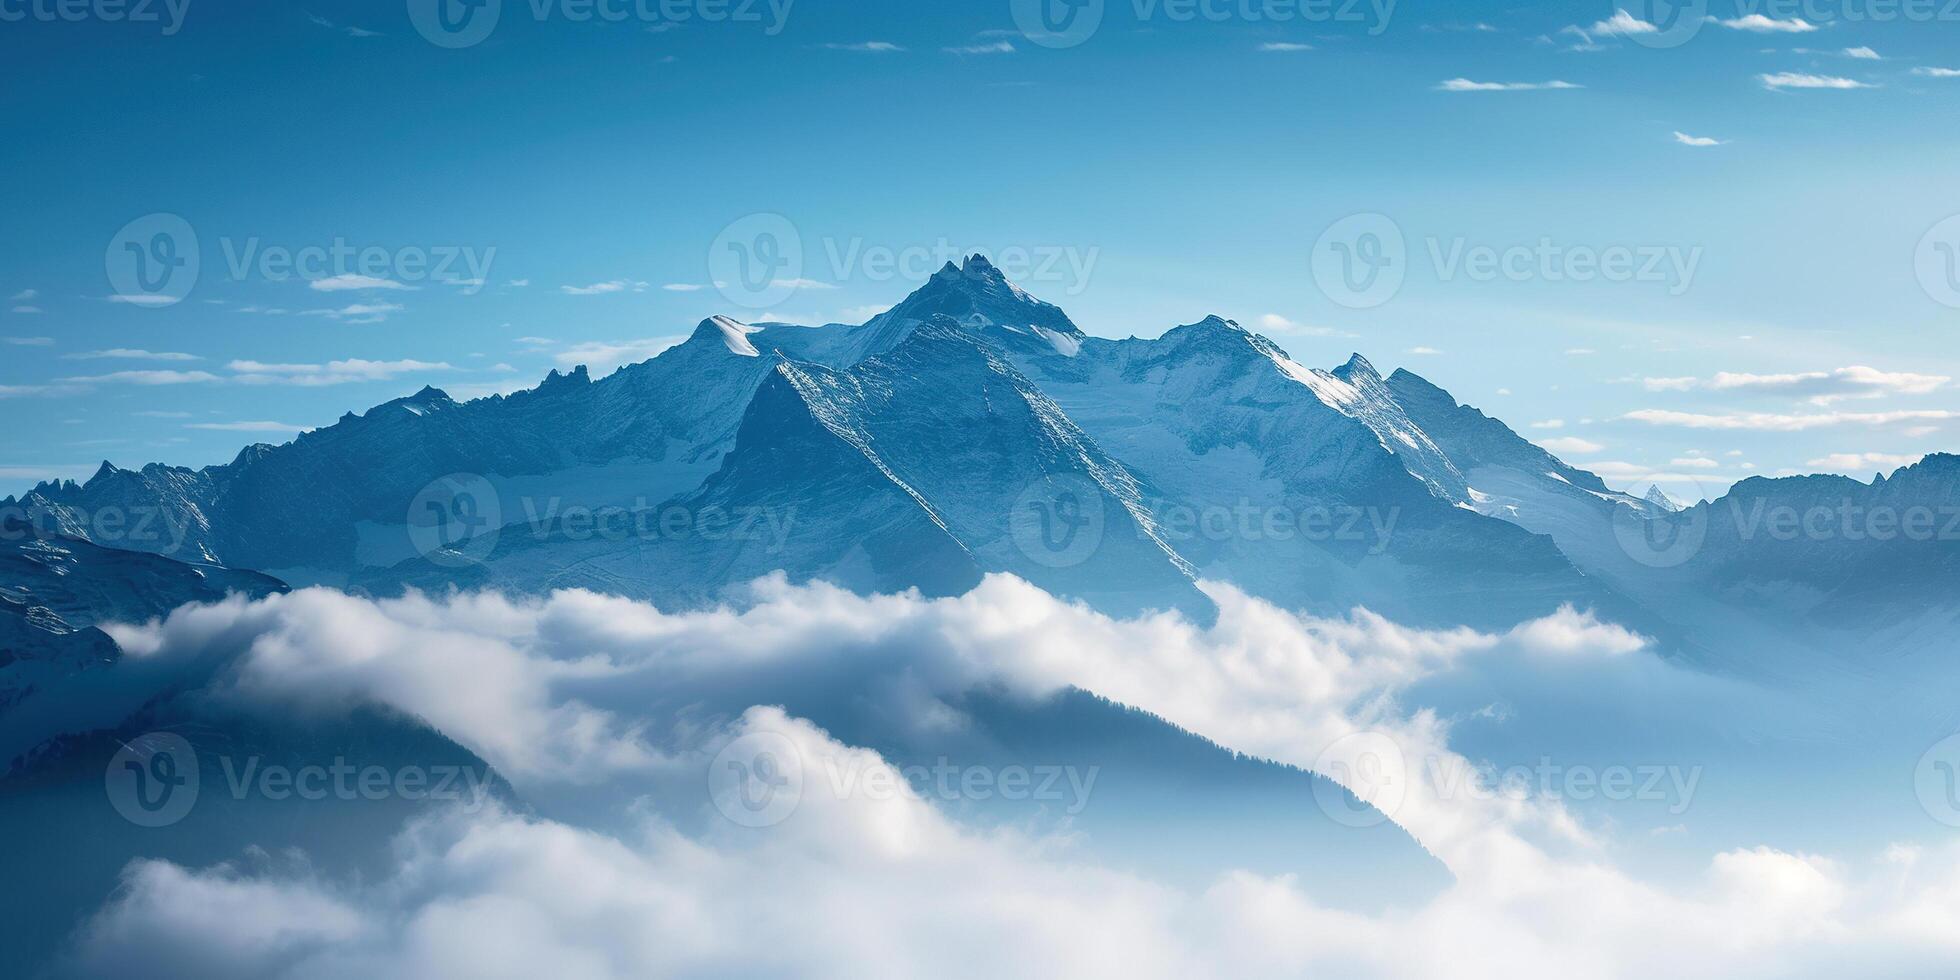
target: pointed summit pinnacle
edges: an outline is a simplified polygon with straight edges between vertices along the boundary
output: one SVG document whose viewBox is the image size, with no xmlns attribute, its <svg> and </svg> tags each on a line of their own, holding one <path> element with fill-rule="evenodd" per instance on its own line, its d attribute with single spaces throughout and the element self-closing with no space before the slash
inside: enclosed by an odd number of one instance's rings
<svg viewBox="0 0 1960 980">
<path fill-rule="evenodd" d="M 1373 376 L 1379 378 L 1379 374 L 1370 362 L 1361 354 L 1357 352 L 1352 354 L 1350 358 L 1337 373 L 1344 375 L 1360 374 L 1366 376 Z"/>
</svg>

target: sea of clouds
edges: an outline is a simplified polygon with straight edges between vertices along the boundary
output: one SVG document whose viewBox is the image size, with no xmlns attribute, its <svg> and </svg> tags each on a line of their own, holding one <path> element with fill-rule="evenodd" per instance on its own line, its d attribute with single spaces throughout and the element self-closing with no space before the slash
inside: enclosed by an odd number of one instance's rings
<svg viewBox="0 0 1960 980">
<path fill-rule="evenodd" d="M 1412 689 L 1476 672 L 1609 678 L 1660 667 L 1639 636 L 1568 609 L 1501 634 L 1410 629 L 1360 611 L 1340 620 L 1301 617 L 1218 584 L 1205 584 L 1221 613 L 1207 628 L 1170 614 L 1114 620 L 1003 575 L 958 598 L 876 597 L 764 578 L 740 605 L 684 614 L 576 590 L 528 601 L 480 593 L 374 601 L 324 589 L 180 609 L 164 621 L 112 629 L 127 656 L 115 669 L 159 688 L 192 677 L 214 697 L 283 717 L 332 716 L 382 708 L 423 720 L 492 764 L 526 802 L 577 796 L 600 805 L 440 807 L 399 830 L 393 872 L 378 881 L 241 846 L 237 860 L 202 868 L 141 859 L 77 937 L 63 969 L 78 975 L 240 977 L 1036 976 L 1615 977 L 1953 976 L 1960 950 L 1960 844 L 1899 841 L 1868 853 L 1826 856 L 1749 844 L 1703 854 L 1690 875 L 1649 873 L 1615 844 L 1634 830 L 1538 793 L 1471 792 L 1440 777 L 1484 770 L 1451 746 L 1456 719 L 1412 700 Z M 730 744 L 761 737 L 788 747 L 807 773 L 876 770 L 888 761 L 776 706 L 775 693 L 808 685 L 838 685 L 916 727 L 961 726 L 959 695 L 982 689 L 1038 700 L 1076 687 L 1155 714 L 1232 750 L 1349 779 L 1448 867 L 1455 881 L 1428 901 L 1369 914 L 1313 899 L 1329 885 L 1255 867 L 1221 868 L 1200 888 L 1088 858 L 1068 835 L 971 824 L 918 793 L 804 792 L 792 815 L 763 828 L 672 813 L 648 787 L 699 777 Z M 1375 770 L 1386 744 L 1407 763 L 1386 780 Z"/>
</svg>

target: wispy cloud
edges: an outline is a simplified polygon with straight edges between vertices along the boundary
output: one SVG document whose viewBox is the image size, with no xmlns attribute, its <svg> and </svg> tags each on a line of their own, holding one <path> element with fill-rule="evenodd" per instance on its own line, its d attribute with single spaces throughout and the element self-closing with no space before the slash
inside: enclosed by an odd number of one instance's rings
<svg viewBox="0 0 1960 980">
<path fill-rule="evenodd" d="M 17 346 L 52 346 L 55 342 L 53 338 L 40 336 L 9 336 L 1 339 L 8 345 Z"/>
<path fill-rule="evenodd" d="M 1762 73 L 1757 77 L 1767 89 L 1830 89 L 1841 90 L 1873 88 L 1869 83 L 1843 77 L 1794 72 Z"/>
<path fill-rule="evenodd" d="M 1840 52 L 1846 57 L 1861 60 L 1883 60 L 1882 56 L 1871 47 L 1849 47 Z"/>
<path fill-rule="evenodd" d="M 1590 29 L 1591 33 L 1606 36 L 1624 36 L 1641 35 L 1657 33 L 1659 29 L 1656 25 L 1636 17 L 1624 9 L 1617 9 L 1611 17 L 1595 23 Z"/>
<path fill-rule="evenodd" d="M 821 47 L 832 50 L 866 53 L 893 53 L 902 52 L 906 49 L 894 43 L 873 40 L 869 41 L 846 43 L 826 43 Z"/>
<path fill-rule="evenodd" d="M 1311 45 L 1294 42 L 1267 42 L 1259 45 L 1257 49 L 1262 52 L 1288 53 L 1309 51 L 1314 49 Z"/>
<path fill-rule="evenodd" d="M 839 311 L 841 322 L 854 323 L 867 321 L 891 309 L 891 304 L 869 304 L 860 306 L 849 307 Z"/>
<path fill-rule="evenodd" d="M 1693 136 L 1680 131 L 1673 131 L 1673 138 L 1680 144 L 1693 147 L 1710 147 L 1722 145 L 1725 141 L 1707 137 Z"/>
<path fill-rule="evenodd" d="M 1656 392 L 1663 391 L 1686 391 L 1691 390 L 1700 384 L 1699 378 L 1691 377 L 1649 377 L 1642 379 L 1643 387 L 1648 391 Z"/>
<path fill-rule="evenodd" d="M 1937 67 L 1918 67 L 1913 69 L 1912 73 L 1918 76 L 1936 78 L 1960 78 L 1960 69 Z"/>
<path fill-rule="evenodd" d="M 1735 18 L 1727 19 L 1711 17 L 1710 21 L 1726 28 L 1756 33 L 1807 33 L 1819 30 L 1818 26 L 1801 18 L 1775 19 L 1759 13 L 1753 13 Z"/>
<path fill-rule="evenodd" d="M 300 315 L 320 316 L 343 321 L 356 325 L 383 322 L 389 314 L 400 311 L 405 308 L 398 304 L 388 303 L 360 303 L 336 309 L 318 309 L 302 311 Z"/>
<path fill-rule="evenodd" d="M 960 55 L 981 55 L 1014 53 L 1016 49 L 1007 41 L 994 42 L 944 48 L 944 52 Z"/>
<path fill-rule="evenodd" d="M 1335 336 L 1352 337 L 1352 334 L 1327 327 L 1299 323 L 1276 313 L 1262 314 L 1258 322 L 1261 330 L 1270 333 L 1289 333 L 1310 336 Z"/>
<path fill-rule="evenodd" d="M 1569 436 L 1540 440 L 1538 445 L 1554 453 L 1577 455 L 1596 453 L 1602 451 L 1605 447 L 1598 443 L 1582 438 Z"/>
<path fill-rule="evenodd" d="M 352 25 L 342 26 L 324 17 L 309 14 L 307 19 L 314 24 L 354 38 L 368 38 L 385 36 L 378 32 Z"/>
<path fill-rule="evenodd" d="M 1595 38 L 1620 38 L 1656 34 L 1661 30 L 1658 26 L 1636 17 L 1624 9 L 1616 9 L 1612 16 L 1588 26 L 1570 25 L 1560 30 L 1558 35 L 1572 35 L 1580 40 L 1568 50 L 1586 52 L 1605 50 Z M 1541 37 L 1540 42 L 1555 43 L 1551 37 Z"/>
<path fill-rule="evenodd" d="M 5 399 L 42 396 L 57 396 L 77 394 L 87 390 L 85 387 L 70 384 L 57 385 L 33 384 L 31 385 L 0 385 L 0 399 Z"/>
<path fill-rule="evenodd" d="M 581 286 L 571 285 L 561 285 L 560 290 L 567 295 L 583 296 L 600 295 L 627 292 L 644 292 L 648 287 L 648 282 L 618 279 Z"/>
<path fill-rule="evenodd" d="M 1923 455 L 1908 455 L 1862 452 L 1828 454 L 1823 457 L 1807 461 L 1806 465 L 1835 470 L 1858 470 L 1867 466 L 1905 466 L 1914 464 L 1923 459 Z"/>
<path fill-rule="evenodd" d="M 214 382 L 220 380 L 219 376 L 203 371 L 153 370 L 128 370 L 99 375 L 62 378 L 61 381 L 77 384 L 113 383 L 153 386 Z"/>
<path fill-rule="evenodd" d="M 78 360 L 101 359 L 121 359 L 167 361 L 191 361 L 202 360 L 200 356 L 178 352 L 155 352 L 141 349 L 114 348 L 110 349 L 74 353 L 62 355 L 63 359 Z"/>
<path fill-rule="evenodd" d="M 376 361 L 360 359 L 347 359 L 320 363 L 270 363 L 248 360 L 230 361 L 226 369 L 235 372 L 233 380 L 242 384 L 314 387 L 359 382 L 388 380 L 405 373 L 456 370 L 447 362 L 428 362 L 411 359 Z"/>
<path fill-rule="evenodd" d="M 1510 82 L 1481 82 L 1459 77 L 1447 80 L 1436 86 L 1437 91 L 1454 92 L 1504 92 L 1546 90 L 1564 90 L 1577 89 L 1583 87 L 1566 81 L 1556 80 L 1540 83 Z"/>
<path fill-rule="evenodd" d="M 1707 379 L 1692 377 L 1653 377 L 1642 379 L 1648 391 L 1680 391 L 1697 390 L 1754 394 L 1778 394 L 1800 397 L 1818 406 L 1826 406 L 1842 400 L 1879 398 L 1889 395 L 1917 395 L 1930 393 L 1943 387 L 1952 379 L 1946 376 L 1905 372 L 1886 372 L 1860 364 L 1824 371 L 1763 374 L 1743 372 L 1719 372 Z"/>
<path fill-rule="evenodd" d="M 1861 413 L 1832 412 L 1804 414 L 1752 413 L 1706 414 L 1647 409 L 1627 413 L 1621 418 L 1653 425 L 1729 431 L 1799 432 L 1813 429 L 1854 425 L 1881 426 L 1907 422 L 1942 421 L 1960 418 L 1960 412 L 1932 410 Z"/>
<path fill-rule="evenodd" d="M 1659 29 L 1656 25 L 1636 17 L 1624 9 L 1617 9 L 1611 17 L 1597 22 L 1587 28 L 1579 29 L 1583 36 L 1626 37 L 1659 33 Z"/>
<path fill-rule="evenodd" d="M 352 290 L 412 290 L 414 287 L 389 279 L 356 274 L 342 274 L 326 278 L 311 280 L 308 285 L 313 290 L 323 292 L 332 292 Z"/>
</svg>

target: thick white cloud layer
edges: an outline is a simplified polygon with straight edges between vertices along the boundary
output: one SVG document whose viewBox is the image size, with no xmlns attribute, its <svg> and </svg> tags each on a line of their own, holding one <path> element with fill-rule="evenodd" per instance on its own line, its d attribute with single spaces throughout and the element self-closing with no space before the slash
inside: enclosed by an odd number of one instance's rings
<svg viewBox="0 0 1960 980">
<path fill-rule="evenodd" d="M 1208 586 L 1222 613 L 1210 629 L 1169 616 L 1116 621 L 998 576 L 962 598 L 862 597 L 764 580 L 745 609 L 670 615 L 641 604 L 574 591 L 527 603 L 486 596 L 369 602 L 326 591 L 181 610 L 165 623 L 116 631 L 138 668 L 233 655 L 217 683 L 243 703 L 322 713 L 377 703 L 425 718 L 499 767 L 528 795 L 698 763 L 735 739 L 761 735 L 790 743 L 807 770 L 874 771 L 885 762 L 771 706 L 751 707 L 732 722 L 682 731 L 635 708 L 655 693 L 726 691 L 783 672 L 841 670 L 906 679 L 866 691 L 931 724 L 952 694 L 986 684 L 1037 694 L 1075 685 L 1155 713 L 1231 748 L 1344 776 L 1449 864 L 1459 881 L 1422 907 L 1369 917 L 1316 905 L 1301 882 L 1244 868 L 1193 890 L 1090 864 L 1062 840 L 967 828 L 915 794 L 805 793 L 794 817 L 762 830 L 717 823 L 694 835 L 649 809 L 610 833 L 490 810 L 441 814 L 404 830 L 393 877 L 360 885 L 304 869 L 132 865 L 123 895 L 96 918 L 78 953 L 83 971 L 255 976 L 1197 976 L 1717 977 L 1926 971 L 1960 962 L 1960 852 L 1897 849 L 1867 867 L 1761 847 L 1714 854 L 1697 881 L 1663 887 L 1613 865 L 1589 829 L 1552 800 L 1442 786 L 1425 759 L 1468 763 L 1450 750 L 1446 720 L 1399 706 L 1398 692 L 1482 657 L 1562 664 L 1640 656 L 1640 638 L 1569 610 L 1500 635 L 1407 629 L 1363 612 L 1341 621 L 1301 618 L 1223 587 Z M 1393 786 L 1355 777 L 1386 752 L 1408 761 Z"/>
</svg>

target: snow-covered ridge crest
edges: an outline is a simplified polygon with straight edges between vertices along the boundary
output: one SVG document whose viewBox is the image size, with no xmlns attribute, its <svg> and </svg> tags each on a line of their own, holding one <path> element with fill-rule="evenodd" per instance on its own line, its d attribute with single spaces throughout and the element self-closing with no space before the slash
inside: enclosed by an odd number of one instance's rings
<svg viewBox="0 0 1960 980">
<path fill-rule="evenodd" d="M 705 330 L 712 328 L 717 332 L 730 353 L 746 357 L 759 357 L 760 353 L 749 339 L 749 335 L 761 332 L 762 328 L 743 323 L 722 315 L 716 315 L 703 321 L 698 329 Z"/>
</svg>

